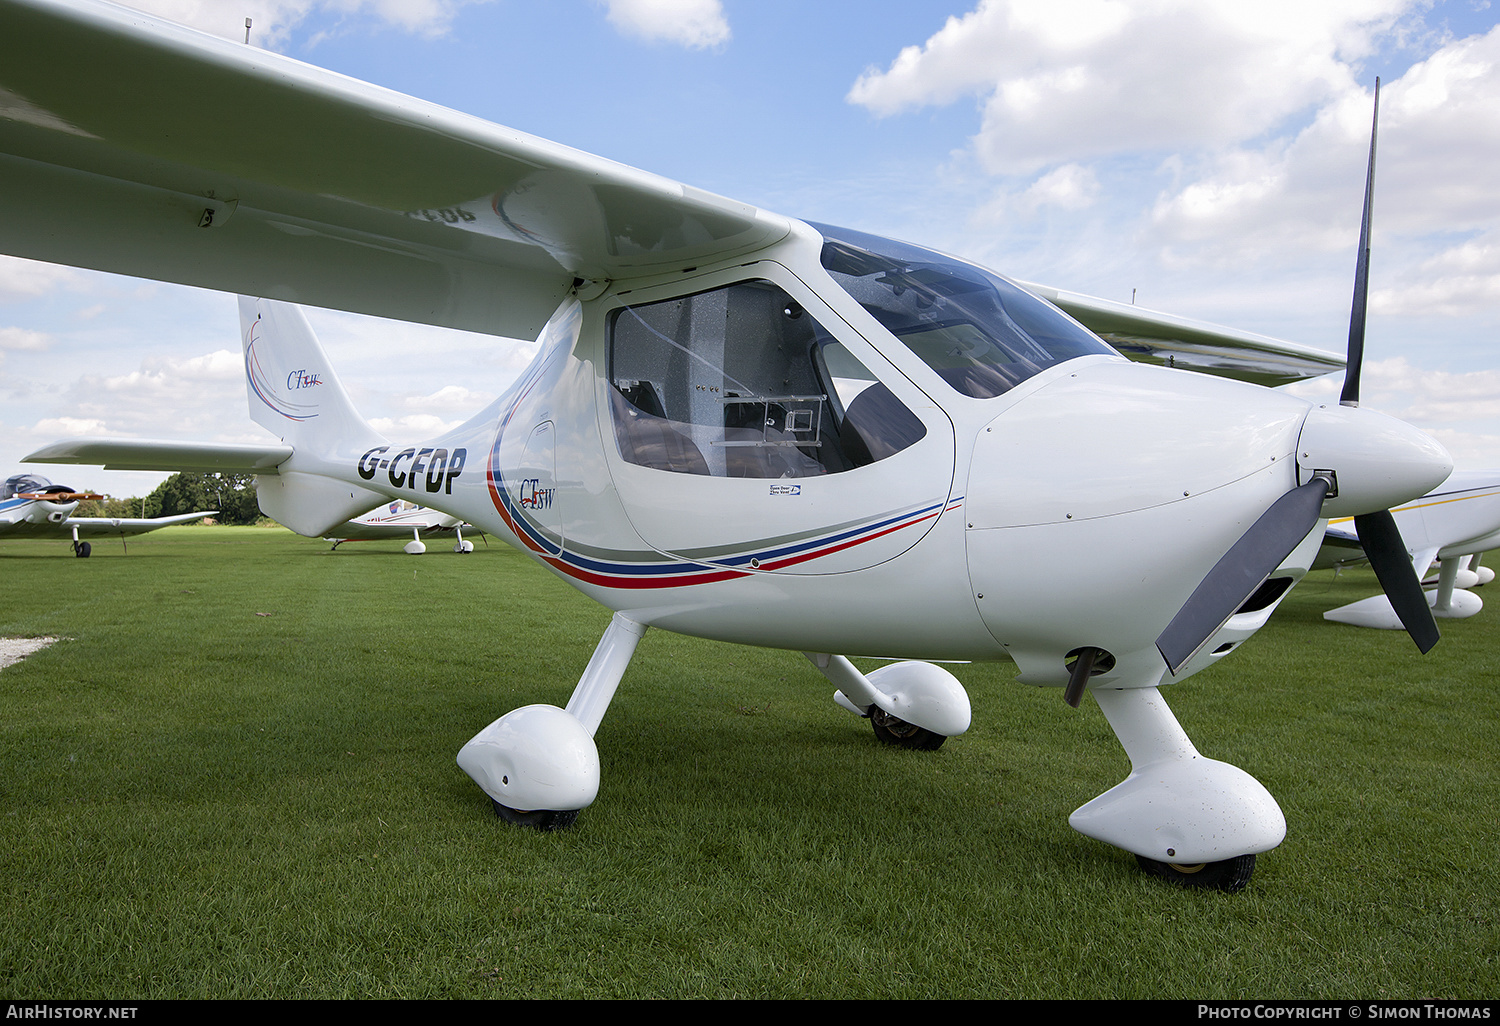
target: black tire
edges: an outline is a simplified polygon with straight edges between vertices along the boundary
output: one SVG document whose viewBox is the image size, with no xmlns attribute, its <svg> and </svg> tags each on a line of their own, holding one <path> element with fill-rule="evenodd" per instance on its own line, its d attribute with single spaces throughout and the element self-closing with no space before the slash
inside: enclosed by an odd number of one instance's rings
<svg viewBox="0 0 1500 1026">
<path fill-rule="evenodd" d="M 1229 893 L 1237 892 L 1243 889 L 1251 879 L 1255 863 L 1255 855 L 1251 854 L 1216 862 L 1187 866 L 1164 863 L 1138 855 L 1137 860 L 1143 871 L 1179 886 L 1202 889 L 1215 889 Z"/>
<path fill-rule="evenodd" d="M 948 737 L 904 721 L 876 707 L 872 707 L 869 718 L 877 739 L 884 743 L 911 750 L 934 751 L 941 747 Z"/>
<path fill-rule="evenodd" d="M 545 832 L 567 829 L 573 825 L 577 818 L 580 810 L 567 810 L 563 811 L 543 810 L 522 811 L 509 808 L 492 799 L 492 804 L 497 817 L 509 823 Z"/>
<path fill-rule="evenodd" d="M 81 542 L 76 545 L 75 552 L 76 556 L 80 558 L 88 558 L 91 553 L 91 543 L 87 542 Z"/>
</svg>

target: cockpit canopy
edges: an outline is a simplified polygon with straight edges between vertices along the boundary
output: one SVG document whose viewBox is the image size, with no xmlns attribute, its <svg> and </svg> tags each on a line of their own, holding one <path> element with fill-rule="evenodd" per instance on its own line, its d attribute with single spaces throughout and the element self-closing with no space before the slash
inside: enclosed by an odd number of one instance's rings
<svg viewBox="0 0 1500 1026">
<path fill-rule="evenodd" d="M 72 489 L 66 486 L 55 484 L 43 476 L 25 473 L 8 477 L 0 488 L 0 500 L 10 499 L 20 494 L 41 493 L 45 492 L 62 493 L 71 492 Z"/>
<path fill-rule="evenodd" d="M 1106 343 L 1050 304 L 982 268 L 924 248 L 842 228 L 812 224 L 825 238 L 821 260 L 833 279 L 887 329 L 959 393 L 981 399 L 997 396 L 1046 368 L 1078 356 L 1116 353 Z"/>
</svg>

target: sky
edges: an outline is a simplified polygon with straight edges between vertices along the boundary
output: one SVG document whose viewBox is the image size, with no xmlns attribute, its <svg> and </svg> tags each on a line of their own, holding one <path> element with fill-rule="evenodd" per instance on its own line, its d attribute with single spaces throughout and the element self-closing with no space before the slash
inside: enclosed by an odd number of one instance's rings
<svg viewBox="0 0 1500 1026">
<path fill-rule="evenodd" d="M 1375 77 L 1383 82 L 1363 403 L 1421 426 L 1447 445 L 1461 468 L 1500 468 L 1500 103 L 1500 11 L 1483 0 L 817 0 L 141 0 L 127 5 L 241 42 L 250 16 L 252 44 L 777 212 L 909 240 L 969 258 L 1012 277 L 1241 328 L 1341 353 L 1345 349 Z M 0 475 L 21 470 L 20 457 L 48 442 L 77 435 L 269 441 L 247 415 L 232 295 L 0 257 Z M 530 344 L 310 308 L 309 316 L 357 406 L 382 432 L 425 437 L 465 419 L 501 393 L 535 351 Z M 119 496 L 141 495 L 167 476 L 33 465 L 53 479 Z M 1337 397 L 1337 377 L 1291 386 L 1307 398 Z"/>
</svg>

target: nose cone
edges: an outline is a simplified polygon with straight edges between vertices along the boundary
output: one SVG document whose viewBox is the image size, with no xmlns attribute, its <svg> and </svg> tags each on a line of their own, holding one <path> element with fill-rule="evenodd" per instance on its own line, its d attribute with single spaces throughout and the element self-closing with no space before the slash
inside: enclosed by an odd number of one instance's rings
<svg viewBox="0 0 1500 1026">
<path fill-rule="evenodd" d="M 1309 411 L 1298 442 L 1299 480 L 1304 483 L 1320 472 L 1332 471 L 1338 491 L 1326 500 L 1322 509 L 1325 516 L 1355 516 L 1389 509 L 1430 492 L 1446 480 L 1454 467 L 1448 451 L 1429 435 L 1397 419 L 1365 408 L 1325 405 Z"/>
</svg>

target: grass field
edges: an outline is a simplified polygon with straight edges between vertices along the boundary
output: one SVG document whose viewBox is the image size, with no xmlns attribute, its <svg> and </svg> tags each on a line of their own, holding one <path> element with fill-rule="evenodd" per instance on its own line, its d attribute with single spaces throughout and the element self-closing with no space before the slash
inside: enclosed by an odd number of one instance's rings
<svg viewBox="0 0 1500 1026">
<path fill-rule="evenodd" d="M 56 635 L 66 639 L 0 672 L 0 995 L 27 998 L 948 997 L 1493 998 L 1500 995 L 1500 918 L 1497 913 L 1500 602 L 1471 620 L 1446 623 L 1443 643 L 1424 659 L 1403 635 L 1325 624 L 1321 611 L 1376 590 L 1367 573 L 1309 577 L 1257 637 L 1220 665 L 1164 692 L 1199 750 L 1253 772 L 1282 803 L 1289 833 L 1241 894 L 1181 891 L 1140 874 L 1132 857 L 1072 832 L 1067 813 L 1125 776 L 1129 764 L 1091 698 L 1075 713 L 1057 692 L 1013 684 L 1010 664 L 955 667 L 974 701 L 974 728 L 936 753 L 891 750 L 830 701 L 831 688 L 802 657 L 648 632 L 599 732 L 602 792 L 573 830 L 545 835 L 503 825 L 453 759 L 468 737 L 512 706 L 566 700 L 609 615 L 497 543 L 460 558 L 438 543 L 418 559 L 389 542 L 329 547 L 275 528 L 174 528 L 74 559 L 64 542 L 7 542 L 0 551 L 0 637 Z"/>
</svg>

